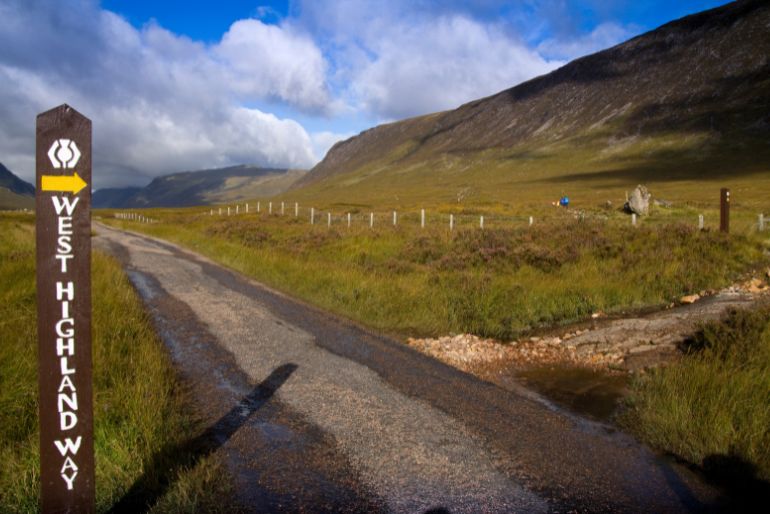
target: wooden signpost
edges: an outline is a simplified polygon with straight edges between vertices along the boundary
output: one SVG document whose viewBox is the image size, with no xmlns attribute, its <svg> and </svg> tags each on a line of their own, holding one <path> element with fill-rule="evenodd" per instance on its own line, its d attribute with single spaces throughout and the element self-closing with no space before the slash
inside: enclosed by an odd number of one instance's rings
<svg viewBox="0 0 770 514">
<path fill-rule="evenodd" d="M 94 472 L 91 334 L 91 121 L 67 105 L 63 105 L 37 116 L 36 145 L 36 242 L 38 321 L 39 397 L 41 484 L 41 511 L 45 513 L 74 512 L 90 513 L 94 511 Z"/>
</svg>

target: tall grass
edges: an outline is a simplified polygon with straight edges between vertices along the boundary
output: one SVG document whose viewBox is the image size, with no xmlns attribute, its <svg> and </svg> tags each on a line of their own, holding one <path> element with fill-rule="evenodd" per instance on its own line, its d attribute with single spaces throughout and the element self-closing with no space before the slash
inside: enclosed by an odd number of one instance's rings
<svg viewBox="0 0 770 514">
<path fill-rule="evenodd" d="M 653 446 L 664 449 L 707 470 L 714 463 L 743 463 L 742 468 L 754 476 L 732 477 L 739 480 L 754 478 L 770 482 L 770 303 L 755 310 L 733 312 L 724 321 L 708 323 L 691 345 L 688 355 L 679 363 L 638 378 L 629 401 L 629 408 L 622 418 L 624 424 Z"/>
<path fill-rule="evenodd" d="M 163 223 L 144 225 L 115 221 L 119 225 L 142 230 L 189 247 L 276 288 L 376 328 L 402 335 L 434 335 L 450 332 L 467 332 L 509 340 L 533 328 L 580 320 L 599 310 L 610 312 L 666 304 L 687 293 L 723 286 L 763 259 L 758 239 L 744 235 L 728 236 L 681 223 L 647 224 L 635 228 L 605 221 L 564 219 L 531 227 L 446 230 L 435 227 L 420 230 L 419 225 L 360 227 L 314 225 L 289 217 L 257 215 L 227 217 L 192 215 L 187 211 L 156 213 Z"/>
<path fill-rule="evenodd" d="M 152 468 L 153 456 L 168 447 L 178 445 L 193 437 L 198 429 L 187 409 L 187 402 L 173 371 L 166 353 L 139 301 L 117 262 L 96 252 L 93 257 L 93 345 L 95 442 L 97 511 L 106 512 L 143 475 L 147 483 L 170 481 L 172 485 L 156 507 L 157 511 L 174 512 L 200 509 L 215 510 L 217 496 L 224 488 L 215 460 L 204 461 L 195 467 L 175 466 L 182 471 L 175 477 L 160 476 L 164 466 Z M 4 456 L 0 463 L 0 512 L 38 512 L 39 482 L 36 315 L 33 216 L 0 214 L 0 389 L 0 450 Z"/>
</svg>

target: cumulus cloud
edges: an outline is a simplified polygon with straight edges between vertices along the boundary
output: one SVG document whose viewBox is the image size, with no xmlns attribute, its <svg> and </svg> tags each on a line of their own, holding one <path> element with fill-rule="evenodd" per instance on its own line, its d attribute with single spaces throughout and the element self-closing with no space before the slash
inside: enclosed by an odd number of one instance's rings
<svg viewBox="0 0 770 514">
<path fill-rule="evenodd" d="M 372 58 L 354 74 L 352 96 L 368 110 L 386 118 L 396 119 L 456 107 L 463 103 L 504 90 L 530 78 L 548 72 L 562 64 L 558 61 L 547 61 L 521 43 L 508 37 L 502 30 L 492 25 L 486 25 L 459 15 L 455 15 L 419 24 L 404 24 L 394 25 L 380 32 L 377 39 L 369 42 Z"/>
<path fill-rule="evenodd" d="M 448 2 L 396 0 L 381 2 L 349 0 L 300 0 L 295 23 L 300 24 L 319 39 L 327 41 L 328 52 L 336 57 L 331 59 L 333 71 L 329 79 L 340 91 L 348 104 L 381 120 L 392 120 L 456 107 L 463 103 L 495 93 L 558 67 L 562 62 L 543 59 L 535 50 L 530 49 L 510 26 L 503 23 L 499 11 L 506 8 L 505 2 L 494 0 L 473 3 L 454 1 Z"/>
<path fill-rule="evenodd" d="M 0 120 L 0 160 L 29 181 L 34 177 L 34 115 L 65 102 L 94 120 L 94 186 L 99 187 L 145 183 L 149 178 L 173 171 L 249 162 L 274 167 L 310 167 L 316 162 L 312 139 L 297 122 L 243 106 L 257 99 L 277 99 L 299 110 L 319 110 L 327 97 L 322 56 L 309 39 L 278 27 L 268 27 L 255 19 L 235 23 L 219 44 L 211 47 L 174 34 L 153 23 L 138 30 L 118 16 L 89 1 L 69 2 L 65 10 L 55 2 L 0 2 Z M 281 54 L 268 55 L 272 44 Z M 286 59 L 287 65 L 282 67 L 279 59 Z"/>
<path fill-rule="evenodd" d="M 335 142 L 373 124 L 446 109 L 500 91 L 560 66 L 564 61 L 620 42 L 637 29 L 607 21 L 586 34 L 579 33 L 563 0 L 526 0 L 514 6 L 502 0 L 481 0 L 477 2 L 422 0 L 296 0 L 284 20 L 268 8 L 255 8 L 256 19 L 236 20 L 218 42 L 207 44 L 170 32 L 153 21 L 138 29 L 116 14 L 102 9 L 98 0 L 0 0 L 0 161 L 30 181 L 34 170 L 34 115 L 66 101 L 94 121 L 94 179 L 96 187 L 140 185 L 159 175 L 175 171 L 247 163 L 276 167 L 312 167 Z M 314 128 L 310 134 L 295 118 Z"/>
<path fill-rule="evenodd" d="M 325 82 L 326 63 L 319 49 L 309 37 L 295 31 L 291 28 L 265 24 L 255 18 L 234 23 L 214 51 L 227 65 L 229 78 L 232 87 L 241 94 L 258 98 L 273 97 L 310 110 L 323 111 L 329 103 Z"/>
</svg>

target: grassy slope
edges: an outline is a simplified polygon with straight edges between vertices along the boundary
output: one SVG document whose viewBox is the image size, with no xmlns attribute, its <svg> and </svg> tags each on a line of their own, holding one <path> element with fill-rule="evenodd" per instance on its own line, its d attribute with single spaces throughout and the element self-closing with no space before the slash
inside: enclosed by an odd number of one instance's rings
<svg viewBox="0 0 770 514">
<path fill-rule="evenodd" d="M 159 477 L 160 470 L 149 467 L 155 453 L 191 438 L 197 429 L 186 411 L 184 396 L 177 383 L 165 350 L 155 334 L 139 301 L 117 262 L 103 254 L 95 253 L 93 263 L 95 432 L 97 511 L 106 511 L 143 473 L 150 477 L 149 483 L 170 480 L 172 484 L 155 511 L 179 512 L 214 508 L 217 494 L 223 486 L 217 479 L 217 462 L 205 461 L 192 468 L 167 462 L 161 464 L 181 470 L 177 476 Z M 4 214 L 0 216 L 0 410 L 0 447 L 4 456 L 0 468 L 0 512 L 36 512 L 38 508 L 39 478 L 38 469 L 36 308 L 34 282 L 34 218 L 28 215 Z"/>
<path fill-rule="evenodd" d="M 32 197 L 24 196 L 16 194 L 5 188 L 0 187 L 0 210 L 34 209 L 34 198 Z"/>
<path fill-rule="evenodd" d="M 744 148 L 707 144 L 708 140 L 704 135 L 670 135 L 608 144 L 612 131 L 603 131 L 589 137 L 543 145 L 535 144 L 510 148 L 448 154 L 403 160 L 393 156 L 369 163 L 354 172 L 333 176 L 319 183 L 280 196 L 289 200 L 322 207 L 356 204 L 366 208 L 404 208 L 445 206 L 460 209 L 470 206 L 499 205 L 514 211 L 539 212 L 566 191 L 577 209 L 594 209 L 608 200 L 622 206 L 626 193 L 642 182 L 657 197 L 692 206 L 714 205 L 721 187 L 731 188 L 741 206 L 759 212 L 768 205 L 766 200 L 770 193 L 770 150 L 764 141 L 747 141 Z"/>
</svg>

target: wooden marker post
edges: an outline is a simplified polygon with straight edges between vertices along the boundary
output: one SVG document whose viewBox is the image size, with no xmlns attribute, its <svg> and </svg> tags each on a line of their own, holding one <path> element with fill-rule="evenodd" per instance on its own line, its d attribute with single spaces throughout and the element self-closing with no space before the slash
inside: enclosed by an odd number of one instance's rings
<svg viewBox="0 0 770 514">
<path fill-rule="evenodd" d="M 91 121 L 66 104 L 37 116 L 36 142 L 36 241 L 38 329 L 41 511 L 45 513 L 62 512 L 90 513 L 95 511 L 91 334 Z"/>
<path fill-rule="evenodd" d="M 730 203 L 730 190 L 726 188 L 721 188 L 720 209 L 720 231 L 722 232 L 729 233 L 729 225 Z"/>
</svg>

